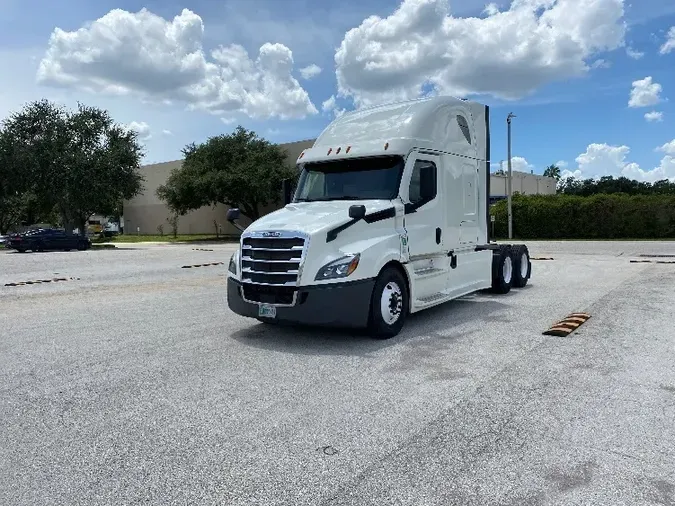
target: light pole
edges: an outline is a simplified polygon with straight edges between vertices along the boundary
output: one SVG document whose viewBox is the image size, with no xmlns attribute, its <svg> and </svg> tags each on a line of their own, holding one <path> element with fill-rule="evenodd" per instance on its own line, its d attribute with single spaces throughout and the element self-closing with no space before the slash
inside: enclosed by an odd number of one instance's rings
<svg viewBox="0 0 675 506">
<path fill-rule="evenodd" d="M 508 238 L 513 239 L 512 212 L 512 174 L 511 139 L 511 122 L 512 118 L 516 117 L 513 113 L 509 113 L 507 117 L 507 134 L 508 138 L 507 143 L 508 168 L 507 189 L 508 224 Z"/>
</svg>

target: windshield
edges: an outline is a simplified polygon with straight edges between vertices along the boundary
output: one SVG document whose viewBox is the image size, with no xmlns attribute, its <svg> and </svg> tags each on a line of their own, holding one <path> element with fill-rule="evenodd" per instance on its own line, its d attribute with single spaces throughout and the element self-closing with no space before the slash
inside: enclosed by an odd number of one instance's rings
<svg viewBox="0 0 675 506">
<path fill-rule="evenodd" d="M 343 159 L 327 162 L 310 162 L 305 164 L 302 170 L 295 195 L 294 202 L 337 200 L 356 200 L 379 199 L 391 200 L 397 196 L 404 165 L 403 157 L 397 156 L 388 156 L 357 159 Z"/>
</svg>

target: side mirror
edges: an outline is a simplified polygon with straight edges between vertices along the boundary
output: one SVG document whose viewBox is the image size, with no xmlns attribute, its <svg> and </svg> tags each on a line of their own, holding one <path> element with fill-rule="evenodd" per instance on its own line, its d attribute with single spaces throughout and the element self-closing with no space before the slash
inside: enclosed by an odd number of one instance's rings
<svg viewBox="0 0 675 506">
<path fill-rule="evenodd" d="M 282 182 L 282 188 L 283 204 L 284 206 L 292 202 L 292 181 L 289 179 L 284 179 Z"/>
<path fill-rule="evenodd" d="M 240 232 L 242 232 L 246 229 L 235 222 L 240 216 L 240 210 L 237 208 L 232 208 L 227 211 L 226 218 L 228 222 L 232 223 L 232 225 L 236 227 Z"/>
<path fill-rule="evenodd" d="M 349 217 L 354 220 L 358 221 L 364 218 L 366 213 L 366 209 L 364 205 L 352 205 L 349 209 Z"/>
</svg>

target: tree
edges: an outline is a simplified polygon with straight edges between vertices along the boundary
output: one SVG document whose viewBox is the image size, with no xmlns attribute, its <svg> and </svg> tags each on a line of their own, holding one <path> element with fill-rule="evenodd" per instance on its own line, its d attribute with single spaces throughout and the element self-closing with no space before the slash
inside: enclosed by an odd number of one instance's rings
<svg viewBox="0 0 675 506">
<path fill-rule="evenodd" d="M 552 177 L 556 179 L 558 181 L 560 181 L 561 177 L 561 173 L 560 168 L 555 164 L 553 164 L 548 166 L 545 170 L 543 174 L 543 176 L 548 177 Z"/>
<path fill-rule="evenodd" d="M 207 205 L 223 204 L 227 206 L 240 208 L 243 214 L 253 220 L 260 218 L 260 208 L 279 201 L 283 179 L 295 178 L 296 171 L 287 164 L 285 151 L 276 145 L 258 137 L 255 133 L 239 126 L 232 134 L 211 137 L 201 144 L 189 143 L 183 150 L 184 160 L 181 167 L 172 171 L 166 183 L 158 188 L 156 194 L 162 200 L 175 212 L 180 215 Z"/>
<path fill-rule="evenodd" d="M 107 111 L 78 104 L 77 111 L 71 112 L 44 99 L 29 104 L 5 120 L 3 131 L 6 136 L 5 141 L 10 146 L 9 169 L 17 179 L 30 182 L 22 189 L 33 194 L 42 214 L 47 214 L 56 208 L 65 228 L 70 232 L 75 224 L 84 232 L 88 218 L 95 213 L 107 215 L 115 214 L 124 199 L 129 199 L 141 192 L 143 179 L 139 169 L 143 151 L 137 139 L 137 133 L 116 124 Z"/>
<path fill-rule="evenodd" d="M 623 193 L 629 195 L 675 194 L 675 183 L 668 180 L 662 180 L 651 183 L 642 181 L 632 180 L 623 176 L 616 178 L 612 176 L 603 176 L 597 179 L 590 178 L 584 179 L 578 179 L 573 177 L 569 177 L 559 183 L 558 188 L 558 192 L 570 195 L 587 196 L 599 194 L 610 194 Z"/>
<path fill-rule="evenodd" d="M 142 191 L 143 178 L 139 171 L 143 150 L 137 140 L 137 133 L 115 124 L 107 111 L 78 104 L 78 111 L 69 115 L 67 126 L 72 148 L 67 174 L 68 178 L 68 187 L 76 191 L 69 192 L 64 200 L 65 207 L 82 232 L 88 219 L 92 214 L 97 213 L 108 216 L 117 214 L 123 200 L 132 198 Z"/>
<path fill-rule="evenodd" d="M 17 173 L 13 169 L 11 147 L 8 137 L 4 129 L 0 129 L 0 235 L 4 234 L 18 223 L 25 209 L 24 203 L 21 197 L 22 185 Z"/>
<path fill-rule="evenodd" d="M 174 212 L 171 216 L 167 218 L 167 221 L 171 227 L 172 233 L 175 240 L 177 237 L 178 228 L 179 220 L 179 216 L 178 214 Z"/>
</svg>

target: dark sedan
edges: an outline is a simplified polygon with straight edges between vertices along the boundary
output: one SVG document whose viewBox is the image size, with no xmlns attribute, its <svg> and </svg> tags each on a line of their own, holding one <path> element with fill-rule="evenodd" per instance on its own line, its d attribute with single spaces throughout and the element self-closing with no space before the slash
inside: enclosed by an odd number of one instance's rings
<svg viewBox="0 0 675 506">
<path fill-rule="evenodd" d="M 38 230 L 34 230 L 10 237 L 8 243 L 9 248 L 14 249 L 22 253 L 29 250 L 34 252 L 38 251 L 59 250 L 67 251 L 75 249 L 80 250 L 85 250 L 91 248 L 91 240 L 85 236 L 73 234 L 69 234 L 62 230 L 56 229 L 42 229 Z"/>
</svg>

